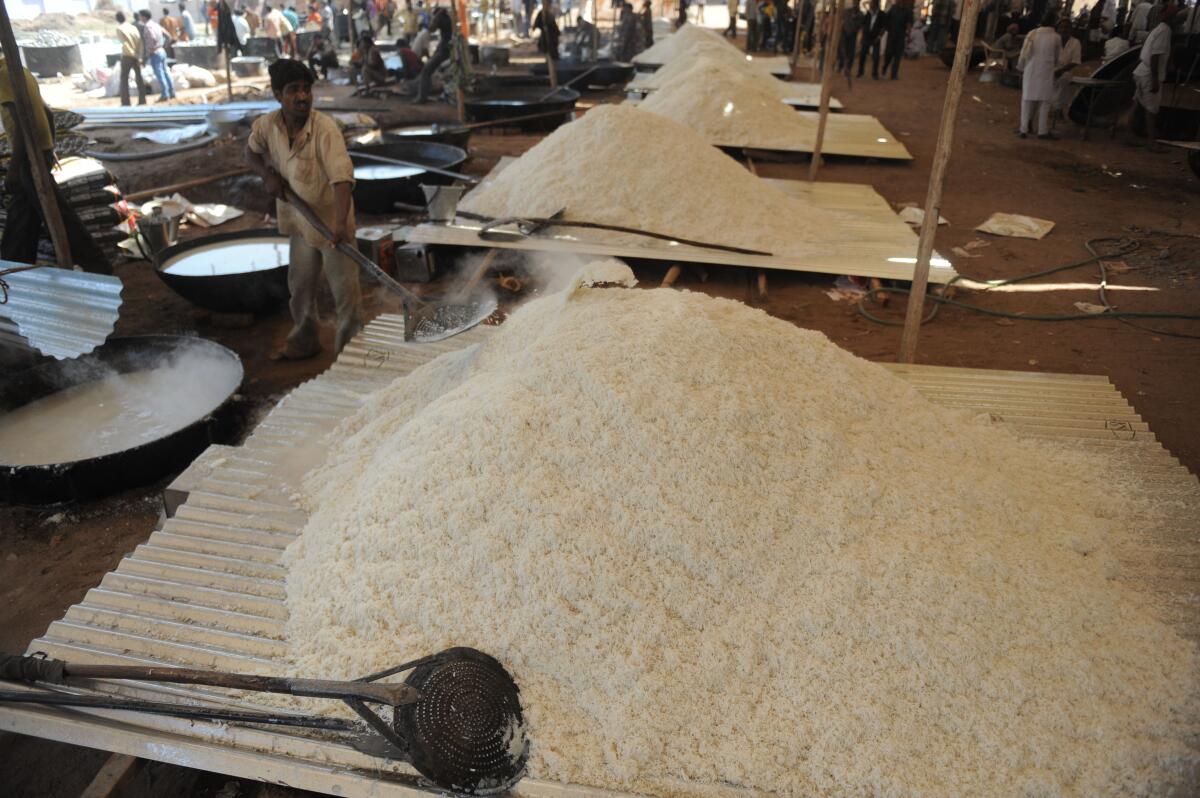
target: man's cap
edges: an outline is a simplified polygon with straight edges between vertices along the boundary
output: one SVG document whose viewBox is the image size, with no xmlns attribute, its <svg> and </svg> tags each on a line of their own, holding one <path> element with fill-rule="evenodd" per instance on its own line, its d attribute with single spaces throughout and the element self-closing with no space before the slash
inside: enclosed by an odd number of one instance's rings
<svg viewBox="0 0 1200 798">
<path fill-rule="evenodd" d="M 309 68 L 301 61 L 285 58 L 281 58 L 274 62 L 268 69 L 271 85 L 273 91 L 282 91 L 288 84 L 299 81 L 311 84 L 315 83 L 315 77 Z"/>
</svg>

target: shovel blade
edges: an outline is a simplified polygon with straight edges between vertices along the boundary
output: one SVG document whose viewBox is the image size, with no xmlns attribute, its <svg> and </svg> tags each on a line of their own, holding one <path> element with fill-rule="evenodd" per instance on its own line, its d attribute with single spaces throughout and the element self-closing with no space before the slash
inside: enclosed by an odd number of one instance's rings
<svg viewBox="0 0 1200 798">
<path fill-rule="evenodd" d="M 497 302 L 494 296 L 488 296 L 469 303 L 436 304 L 424 304 L 406 309 L 405 318 L 405 340 L 410 342 L 429 343 L 444 340 L 477 326 L 493 313 L 497 307 Z"/>
</svg>

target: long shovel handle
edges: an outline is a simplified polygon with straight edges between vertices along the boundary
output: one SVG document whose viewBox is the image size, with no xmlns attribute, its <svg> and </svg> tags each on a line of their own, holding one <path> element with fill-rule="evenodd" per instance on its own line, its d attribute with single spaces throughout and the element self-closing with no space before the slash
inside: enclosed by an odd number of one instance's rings
<svg viewBox="0 0 1200 798">
<path fill-rule="evenodd" d="M 544 102 L 558 92 L 560 88 L 568 88 L 579 81 L 596 71 L 598 64 L 593 66 L 571 80 L 565 83 L 553 87 L 551 91 L 536 100 L 537 103 Z"/>
<path fill-rule="evenodd" d="M 397 294 L 403 299 L 407 310 L 424 304 L 421 300 L 389 276 L 376 264 L 355 248 L 342 242 L 335 245 L 336 249 L 369 273 L 387 288 Z M 332 243 L 334 239 L 332 231 L 306 202 L 298 196 L 290 186 L 285 183 L 284 189 L 286 198 L 319 233 Z"/>
<path fill-rule="evenodd" d="M 409 167 L 452 178 L 459 179 L 472 184 L 476 184 L 480 182 L 478 178 L 447 170 L 419 163 L 366 153 L 356 150 L 350 150 L 351 158 L 360 158 L 388 164 Z"/>
<path fill-rule="evenodd" d="M 354 698 L 395 706 L 414 702 L 418 696 L 417 691 L 405 684 L 372 682 L 349 682 L 315 679 L 299 679 L 171 667 L 74 664 L 48 658 L 0 655 L 0 678 L 26 682 L 64 683 L 66 679 L 112 679 L 194 684 L 252 691 L 288 694 L 300 696 L 343 699 Z"/>
</svg>

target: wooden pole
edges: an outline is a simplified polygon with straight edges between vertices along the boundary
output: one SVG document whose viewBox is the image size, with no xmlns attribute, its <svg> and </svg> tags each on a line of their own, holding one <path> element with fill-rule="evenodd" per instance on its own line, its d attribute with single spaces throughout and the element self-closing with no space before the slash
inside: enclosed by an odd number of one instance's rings
<svg viewBox="0 0 1200 798">
<path fill-rule="evenodd" d="M 551 87 L 556 89 L 559 85 L 557 75 L 555 59 L 556 53 L 551 54 L 551 46 L 557 47 L 557 41 L 551 43 L 551 38 L 548 32 L 548 26 L 555 23 L 551 20 L 552 14 L 550 0 L 542 0 L 541 10 L 542 20 L 542 33 L 546 43 L 546 59 L 550 83 Z"/>
<path fill-rule="evenodd" d="M 836 68 L 836 60 L 839 44 L 842 17 L 844 12 L 844 0 L 837 0 L 834 6 L 831 31 L 826 43 L 822 69 L 822 78 L 818 127 L 809 169 L 809 181 L 815 181 L 821 162 L 821 155 L 829 110 L 832 81 Z"/>
<path fill-rule="evenodd" d="M 946 168 L 950 157 L 955 129 L 957 110 L 974 43 L 974 35 L 979 9 L 979 0 L 964 0 L 954 62 L 946 94 L 924 210 L 924 219 L 920 232 L 917 257 L 901 340 L 898 363 L 914 363 L 923 312 L 923 306 L 935 234 L 937 230 Z"/>
<path fill-rule="evenodd" d="M 799 62 L 803 33 L 800 14 L 802 3 L 797 1 L 796 6 L 795 27 L 793 49 L 791 60 L 792 72 L 792 80 L 796 78 L 795 72 Z"/>
<path fill-rule="evenodd" d="M 161 187 L 125 194 L 124 199 L 129 202 L 134 202 L 151 199 L 157 196 L 165 195 L 169 196 L 180 191 L 205 185 L 225 179 L 250 173 L 249 167 L 241 167 Z"/>
<path fill-rule="evenodd" d="M 34 108 L 24 77 L 22 64 L 5 3 L 0 2 L 0 44 L 8 69 L 8 77 L 13 88 L 14 108 L 13 117 L 17 130 L 8 132 L 15 142 L 18 136 L 24 143 L 24 148 L 46 224 L 56 255 L 57 262 L 60 267 L 70 269 L 73 265 L 63 218 L 58 204 L 52 176 L 42 160 L 42 153 L 34 137 L 34 113 L 46 113 L 42 107 Z"/>
<path fill-rule="evenodd" d="M 449 7 L 454 32 L 450 45 L 452 49 L 453 57 L 458 63 L 458 72 L 459 76 L 467 75 L 469 68 L 469 44 L 467 35 L 463 34 L 461 26 L 457 0 L 451 0 Z M 465 93 L 462 80 L 457 78 L 455 88 L 458 122 L 463 125 L 466 119 L 465 102 Z"/>
</svg>

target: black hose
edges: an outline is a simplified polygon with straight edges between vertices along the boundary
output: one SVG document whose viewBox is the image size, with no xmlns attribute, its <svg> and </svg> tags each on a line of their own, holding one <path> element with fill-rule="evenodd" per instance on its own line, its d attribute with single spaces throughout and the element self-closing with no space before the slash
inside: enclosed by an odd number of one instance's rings
<svg viewBox="0 0 1200 798">
<path fill-rule="evenodd" d="M 1106 311 L 1099 313 L 1055 314 L 1030 314 L 1001 311 L 958 301 L 935 294 L 927 294 L 925 298 L 933 303 L 932 311 L 920 322 L 924 324 L 934 320 L 941 306 L 947 305 L 986 315 L 1010 319 L 1050 322 L 1113 318 L 1137 329 L 1165 336 L 1200 339 L 1200 335 L 1174 332 L 1147 327 L 1129 320 L 1135 318 L 1150 318 L 1200 320 L 1200 313 L 1118 311 L 1109 303 L 1105 288 L 1108 282 L 1108 275 L 1102 258 L 1131 254 L 1140 247 L 1140 242 L 1129 238 L 1103 237 L 1087 240 L 1084 245 L 1090 254 L 1087 258 L 1011 278 L 993 280 L 974 278 L 960 273 L 946 284 L 947 288 L 960 280 L 965 280 L 986 285 L 987 289 L 1018 283 L 1091 264 L 1097 263 L 1100 273 L 1099 299 Z M 903 326 L 903 321 L 884 319 L 874 315 L 866 308 L 866 300 L 873 294 L 884 293 L 908 296 L 912 292 L 906 288 L 885 287 L 869 290 L 857 302 L 857 312 L 869 321 L 890 326 Z M 1121 245 L 1112 252 L 1102 255 L 1094 249 L 1097 243 L 1117 241 Z M 1200 238 L 1191 234 L 1157 230 L 1145 230 L 1148 234 L 1177 237 Z"/>
<path fill-rule="evenodd" d="M 111 152 L 84 151 L 86 156 L 103 161 L 129 162 L 153 159 L 177 154 L 204 147 L 213 142 L 219 137 L 217 133 L 209 131 L 196 140 L 170 147 L 142 152 L 123 153 Z"/>
</svg>

